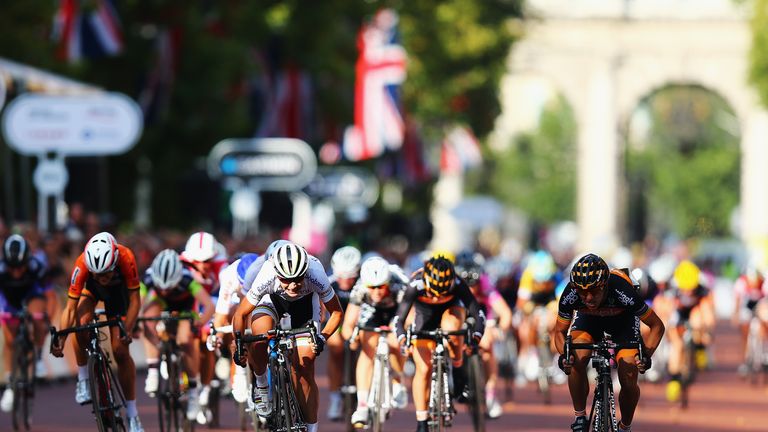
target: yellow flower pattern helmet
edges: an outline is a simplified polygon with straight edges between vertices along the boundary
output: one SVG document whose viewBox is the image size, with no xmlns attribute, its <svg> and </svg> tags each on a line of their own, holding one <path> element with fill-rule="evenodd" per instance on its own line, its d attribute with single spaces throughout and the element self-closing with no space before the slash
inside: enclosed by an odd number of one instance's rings
<svg viewBox="0 0 768 432">
<path fill-rule="evenodd" d="M 443 255 L 438 255 L 431 258 L 425 263 L 423 276 L 425 288 L 428 293 L 435 297 L 441 297 L 445 295 L 452 289 L 456 276 L 455 270 L 451 261 Z"/>
</svg>

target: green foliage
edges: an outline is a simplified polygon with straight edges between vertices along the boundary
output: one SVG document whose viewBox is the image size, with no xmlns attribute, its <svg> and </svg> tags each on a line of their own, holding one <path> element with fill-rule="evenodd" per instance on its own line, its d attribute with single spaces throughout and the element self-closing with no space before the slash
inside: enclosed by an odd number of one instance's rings
<svg viewBox="0 0 768 432">
<path fill-rule="evenodd" d="M 753 4 L 753 13 L 751 21 L 752 37 L 752 44 L 750 54 L 749 79 L 752 84 L 756 89 L 761 100 L 764 106 L 768 106 L 768 32 L 765 31 L 768 26 L 768 0 L 752 0 Z"/>
<path fill-rule="evenodd" d="M 645 146 L 630 146 L 627 165 L 631 184 L 645 184 L 644 194 L 649 204 L 651 225 L 673 232 L 682 238 L 699 236 L 706 237 L 729 235 L 730 215 L 739 202 L 739 178 L 740 156 L 737 138 L 722 126 L 733 114 L 726 102 L 719 96 L 699 87 L 685 86 L 673 86 L 661 90 L 650 97 L 640 108 L 650 110 L 654 122 Z"/>
<path fill-rule="evenodd" d="M 572 112 L 563 98 L 555 99 L 542 113 L 538 130 L 518 136 L 507 151 L 501 154 L 491 156 L 496 162 L 491 174 L 490 189 L 494 195 L 510 206 L 521 209 L 535 222 L 546 223 L 575 218 L 576 176 L 576 123 Z"/>
</svg>

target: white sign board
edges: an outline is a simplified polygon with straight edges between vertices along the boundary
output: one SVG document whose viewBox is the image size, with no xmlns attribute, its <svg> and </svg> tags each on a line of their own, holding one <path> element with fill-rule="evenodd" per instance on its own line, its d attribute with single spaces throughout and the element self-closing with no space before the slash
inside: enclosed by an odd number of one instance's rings
<svg viewBox="0 0 768 432">
<path fill-rule="evenodd" d="M 62 159 L 42 159 L 39 162 L 33 174 L 33 182 L 36 188 L 41 195 L 58 195 L 64 192 L 68 181 L 68 172 Z"/>
<path fill-rule="evenodd" d="M 134 146 L 140 136 L 143 126 L 142 114 L 135 102 L 126 96 L 118 93 L 105 93 L 89 96 L 55 96 L 36 94 L 25 94 L 12 101 L 5 110 L 2 121 L 2 129 L 6 142 L 15 150 L 23 155 L 33 156 L 51 152 L 68 156 L 89 156 L 119 154 L 124 153 Z"/>
</svg>

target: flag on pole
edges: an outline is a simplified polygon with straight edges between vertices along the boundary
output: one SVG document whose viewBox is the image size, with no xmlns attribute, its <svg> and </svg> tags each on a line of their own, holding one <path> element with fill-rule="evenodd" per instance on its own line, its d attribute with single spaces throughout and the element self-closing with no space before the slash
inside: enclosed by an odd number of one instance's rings
<svg viewBox="0 0 768 432">
<path fill-rule="evenodd" d="M 165 114 L 169 106 L 178 63 L 181 33 L 178 29 L 166 29 L 159 30 L 155 42 L 155 48 L 154 61 L 152 67 L 146 75 L 144 84 L 138 98 L 138 102 L 145 116 L 145 122 L 152 123 Z"/>
<path fill-rule="evenodd" d="M 344 140 L 344 153 L 347 159 L 354 161 L 369 159 L 379 156 L 387 149 L 398 150 L 402 145 L 405 127 L 400 104 L 399 88 L 406 76 L 406 53 L 400 42 L 397 30 L 398 16 L 393 9 L 380 9 L 371 22 L 363 26 L 358 35 L 358 47 L 359 55 L 356 65 L 354 124 L 346 130 Z"/>
<path fill-rule="evenodd" d="M 310 138 L 310 134 L 312 119 L 312 86 L 308 74 L 291 65 L 279 73 L 276 78 L 260 125 L 256 135 L 260 137 L 286 137 L 306 139 Z"/>
<path fill-rule="evenodd" d="M 117 13 L 111 0 L 91 0 L 87 2 L 79 0 L 60 0 L 54 20 L 53 38 L 58 42 L 57 55 L 61 60 L 67 60 L 72 63 L 79 61 L 82 57 L 93 58 L 118 55 L 123 49 L 123 38 Z M 81 3 L 85 3 L 91 7 L 83 8 Z"/>
<path fill-rule="evenodd" d="M 442 148 L 440 164 L 441 173 L 446 174 L 458 174 L 481 165 L 482 161 L 482 156 L 478 140 L 468 128 L 460 126 L 455 126 L 446 136 L 442 143 Z"/>
</svg>

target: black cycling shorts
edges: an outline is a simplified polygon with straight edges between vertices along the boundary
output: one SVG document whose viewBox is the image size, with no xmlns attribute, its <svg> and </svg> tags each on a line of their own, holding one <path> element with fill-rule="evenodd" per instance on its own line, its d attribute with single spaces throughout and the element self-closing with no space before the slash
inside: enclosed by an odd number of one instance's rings
<svg viewBox="0 0 768 432">
<path fill-rule="evenodd" d="M 388 308 L 369 306 L 371 305 L 361 305 L 359 321 L 359 325 L 363 327 L 376 327 L 389 326 L 397 311 L 397 305 Z"/>
<path fill-rule="evenodd" d="M 594 342 L 598 342 L 602 340 L 605 333 L 609 334 L 613 342 L 619 344 L 628 344 L 637 342 L 641 339 L 640 330 L 640 320 L 637 316 L 627 313 L 615 316 L 610 316 L 606 317 L 576 313 L 576 317 L 571 328 L 572 331 L 584 331 L 590 334 Z"/>
<path fill-rule="evenodd" d="M 274 320 L 277 327 L 280 322 L 280 317 L 287 313 L 291 318 L 291 328 L 294 329 L 306 326 L 308 322 L 315 322 L 319 321 L 319 302 L 315 300 L 317 295 L 308 295 L 294 301 L 288 301 L 277 295 L 271 294 L 263 296 L 253 313 L 265 313 L 271 316 Z"/>
<path fill-rule="evenodd" d="M 443 304 L 428 304 L 417 301 L 415 303 L 414 331 L 428 331 L 440 328 L 442 317 L 445 311 L 452 307 L 462 305 L 461 301 L 455 296 L 453 299 Z"/>
<path fill-rule="evenodd" d="M 126 286 L 111 287 L 107 287 L 97 284 L 93 284 L 93 286 L 86 286 L 83 291 L 82 294 L 95 300 L 96 302 L 103 301 L 105 306 L 105 310 L 107 317 L 126 316 L 129 300 L 128 295 L 129 291 Z"/>
</svg>

